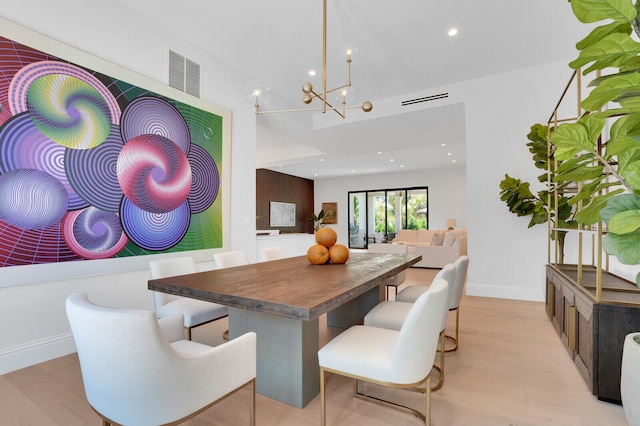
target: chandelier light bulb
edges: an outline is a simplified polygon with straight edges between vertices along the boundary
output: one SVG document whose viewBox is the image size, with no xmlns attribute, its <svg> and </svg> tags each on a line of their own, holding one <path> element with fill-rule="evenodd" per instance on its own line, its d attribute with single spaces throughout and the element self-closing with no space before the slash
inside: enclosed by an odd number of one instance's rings
<svg viewBox="0 0 640 426">
<path fill-rule="evenodd" d="M 313 90 L 313 86 L 311 82 L 306 82 L 302 87 L 302 92 L 306 94 L 308 94 L 312 92 Z"/>
</svg>

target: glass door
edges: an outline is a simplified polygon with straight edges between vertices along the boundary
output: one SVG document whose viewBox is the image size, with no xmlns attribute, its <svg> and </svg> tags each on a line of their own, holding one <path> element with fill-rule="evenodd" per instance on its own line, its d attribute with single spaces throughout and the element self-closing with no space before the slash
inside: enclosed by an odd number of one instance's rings
<svg viewBox="0 0 640 426">
<path fill-rule="evenodd" d="M 389 189 L 365 191 L 348 192 L 349 204 L 349 248 L 367 248 L 369 243 L 390 243 L 399 229 L 428 229 L 428 187 L 423 187 L 411 188 Z"/>
</svg>

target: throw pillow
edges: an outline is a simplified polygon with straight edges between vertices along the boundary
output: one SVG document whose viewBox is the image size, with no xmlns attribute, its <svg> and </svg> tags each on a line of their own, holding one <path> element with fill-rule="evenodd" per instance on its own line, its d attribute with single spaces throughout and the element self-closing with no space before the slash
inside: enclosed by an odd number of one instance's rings
<svg viewBox="0 0 640 426">
<path fill-rule="evenodd" d="M 431 246 L 442 246 L 443 244 L 444 239 L 444 235 L 441 233 L 435 233 L 433 237 L 431 242 Z"/>
<path fill-rule="evenodd" d="M 457 236 L 455 232 L 447 232 L 444 237 L 444 239 L 442 243 L 443 246 L 452 246 L 455 241 L 457 237 Z"/>
</svg>

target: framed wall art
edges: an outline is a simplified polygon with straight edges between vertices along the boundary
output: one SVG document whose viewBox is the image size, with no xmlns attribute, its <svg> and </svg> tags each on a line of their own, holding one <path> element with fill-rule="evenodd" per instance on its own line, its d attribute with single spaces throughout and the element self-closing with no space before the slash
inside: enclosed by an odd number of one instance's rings
<svg viewBox="0 0 640 426">
<path fill-rule="evenodd" d="M 337 224 L 338 214 L 337 206 L 337 202 L 322 202 L 322 209 L 324 212 L 323 223 L 328 224 Z"/>
<path fill-rule="evenodd" d="M 2 19 L 0 23 L 0 274 L 4 286 L 29 279 L 30 274 L 23 266 L 62 264 L 66 262 L 133 258 L 154 254 L 223 248 L 228 240 L 231 113 L 223 109 Z M 141 262 L 120 262 L 116 270 L 145 266 L 148 260 Z M 100 271 L 105 262 L 99 262 L 90 267 L 94 274 Z M 20 274 L 7 274 L 10 269 L 20 269 Z M 114 271 L 113 266 L 104 266 L 105 273 Z M 83 268 L 66 268 L 65 277 L 70 269 L 82 272 Z"/>
<path fill-rule="evenodd" d="M 296 206 L 294 203 L 276 202 L 270 202 L 270 227 L 295 227 L 296 221 Z"/>
</svg>

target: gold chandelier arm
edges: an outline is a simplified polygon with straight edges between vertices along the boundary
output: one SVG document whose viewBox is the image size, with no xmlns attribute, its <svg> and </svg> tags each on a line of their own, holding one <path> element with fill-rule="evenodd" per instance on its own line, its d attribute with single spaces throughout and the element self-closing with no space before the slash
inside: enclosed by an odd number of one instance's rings
<svg viewBox="0 0 640 426">
<path fill-rule="evenodd" d="M 326 89 L 327 85 L 326 81 L 327 73 L 326 61 L 327 39 L 327 0 L 323 0 L 323 44 L 322 51 L 323 59 L 322 57 L 323 69 L 323 97 L 322 95 L 323 103 L 323 114 L 326 110 L 326 95 L 327 91 Z"/>
<path fill-rule="evenodd" d="M 294 109 L 272 110 L 261 110 L 257 112 L 258 115 L 275 113 L 298 112 L 321 111 L 324 109 L 321 106 L 316 108 L 302 108 Z M 333 107 L 328 104 L 326 109 L 333 110 L 344 118 L 344 117 L 339 111 L 339 109 L 345 110 L 346 109 L 361 109 L 361 106 L 342 107 L 338 108 L 339 107 Z"/>
</svg>

